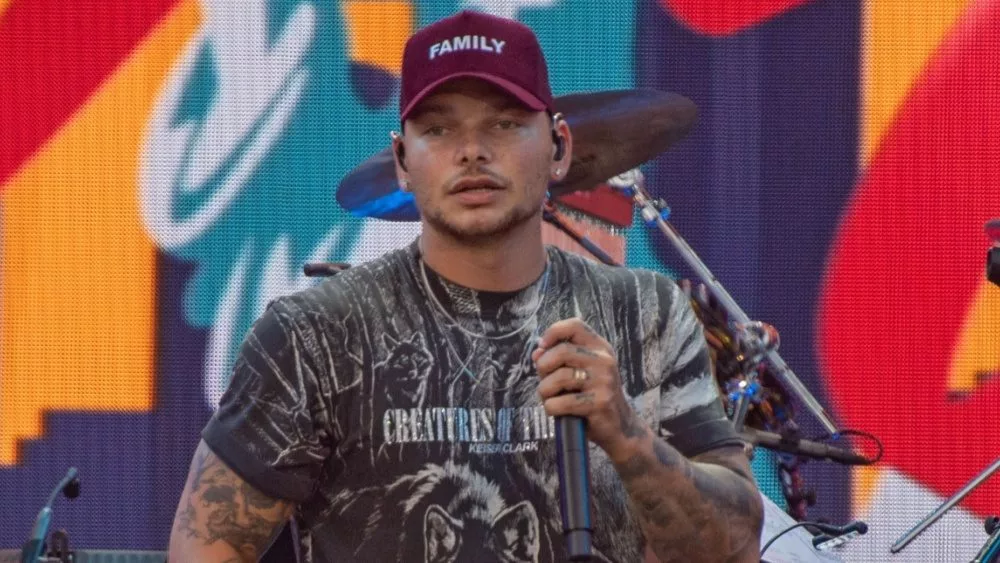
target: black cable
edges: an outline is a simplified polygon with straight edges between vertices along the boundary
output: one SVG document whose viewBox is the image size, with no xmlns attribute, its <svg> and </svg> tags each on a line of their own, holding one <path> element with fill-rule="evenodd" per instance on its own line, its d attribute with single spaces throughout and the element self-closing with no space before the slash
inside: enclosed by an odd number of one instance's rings
<svg viewBox="0 0 1000 563">
<path fill-rule="evenodd" d="M 806 521 L 802 521 L 804 522 L 799 522 L 783 530 L 769 540 L 762 548 L 760 553 L 760 557 L 763 558 L 764 552 L 779 538 L 786 533 L 796 528 L 809 525 L 815 525 L 819 524 L 818 522 Z"/>
</svg>

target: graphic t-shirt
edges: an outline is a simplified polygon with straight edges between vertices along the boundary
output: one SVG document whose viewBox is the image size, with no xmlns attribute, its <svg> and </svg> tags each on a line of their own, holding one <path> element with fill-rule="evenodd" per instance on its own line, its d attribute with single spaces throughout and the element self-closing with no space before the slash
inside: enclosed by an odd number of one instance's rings
<svg viewBox="0 0 1000 563">
<path fill-rule="evenodd" d="M 538 378 L 530 359 L 536 337 L 558 320 L 579 316 L 614 347 L 626 397 L 636 412 L 660 435 L 688 457 L 721 445 L 742 444 L 722 409 L 702 330 L 685 296 L 671 279 L 655 272 L 605 266 L 549 246 L 547 271 L 525 289 L 509 293 L 479 292 L 453 284 L 422 265 L 417 243 L 350 269 L 311 288 L 272 302 L 245 339 L 230 386 L 202 436 L 211 449 L 236 472 L 262 492 L 298 503 L 296 516 L 307 561 L 545 562 L 566 560 L 560 515 L 553 418 L 546 415 L 537 392 Z M 617 562 L 641 561 L 646 546 L 638 522 L 629 512 L 626 490 L 603 450 L 591 445 L 591 487 L 594 548 L 600 559 Z"/>
</svg>

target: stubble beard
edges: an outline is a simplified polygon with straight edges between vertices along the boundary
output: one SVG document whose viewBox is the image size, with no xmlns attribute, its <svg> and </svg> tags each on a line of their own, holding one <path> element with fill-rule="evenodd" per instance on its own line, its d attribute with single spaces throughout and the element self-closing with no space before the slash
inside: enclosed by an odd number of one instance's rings
<svg viewBox="0 0 1000 563">
<path fill-rule="evenodd" d="M 507 234 L 530 221 L 540 210 L 529 204 L 521 204 L 511 209 L 498 219 L 494 219 L 484 223 L 473 224 L 468 226 L 461 225 L 451 219 L 439 208 L 430 209 L 424 214 L 424 218 L 428 225 L 445 235 L 456 240 L 460 240 L 477 245 L 488 243 L 502 238 Z"/>
</svg>

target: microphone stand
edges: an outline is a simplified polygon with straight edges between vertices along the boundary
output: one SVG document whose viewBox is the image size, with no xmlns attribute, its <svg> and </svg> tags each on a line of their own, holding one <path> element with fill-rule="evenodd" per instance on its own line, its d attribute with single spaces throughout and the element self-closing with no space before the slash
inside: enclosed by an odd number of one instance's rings
<svg viewBox="0 0 1000 563">
<path fill-rule="evenodd" d="M 551 224 L 566 234 L 604 264 L 612 266 L 623 266 L 582 233 L 567 222 L 562 214 L 551 199 L 547 198 L 543 207 L 543 219 Z"/>
<path fill-rule="evenodd" d="M 821 460 L 828 460 L 847 465 L 870 465 L 872 460 L 851 451 L 821 443 L 760 430 L 747 427 L 738 430 L 748 442 L 768 449 Z M 612 266 L 623 266 L 604 251 L 584 234 L 570 224 L 551 199 L 547 199 L 543 208 L 543 219 L 557 228 L 583 247 L 602 263 Z M 767 348 L 757 339 L 756 344 Z M 746 408 L 741 410 L 745 418 Z"/>
<path fill-rule="evenodd" d="M 607 184 L 625 192 L 641 210 L 642 217 L 648 225 L 657 224 L 668 238 L 716 296 L 731 318 L 736 319 L 738 332 L 745 334 L 746 353 L 752 357 L 755 363 L 767 356 L 779 375 L 817 417 L 831 435 L 838 435 L 837 429 L 822 407 L 775 351 L 776 343 L 768 343 L 766 337 L 754 337 L 754 330 L 760 323 L 752 322 L 688 245 L 665 219 L 669 212 L 665 204 L 649 197 L 642 186 L 642 174 L 637 169 L 610 180 Z M 560 431 L 573 429 L 568 420 L 557 420 L 557 435 L 560 477 L 560 501 L 565 539 L 571 560 L 589 560 L 589 512 L 580 510 L 576 503 L 589 503 L 589 487 L 585 475 L 564 474 L 564 465 L 568 458 L 585 454 L 581 451 L 569 451 L 565 446 L 577 441 L 577 450 L 586 449 L 586 438 L 581 438 L 582 430 L 564 437 Z M 543 208 L 543 219 L 562 231 L 603 263 L 614 266 L 622 266 L 566 221 L 549 197 Z M 748 380 L 739 393 L 734 422 L 737 432 L 742 431 L 751 396 L 756 392 L 757 370 L 750 370 L 747 375 Z M 827 447 L 821 451 L 824 457 L 837 458 L 840 451 Z M 851 456 L 850 461 L 857 462 L 860 456 Z M 760 433 L 763 438 L 768 433 Z"/>
<path fill-rule="evenodd" d="M 63 478 L 52 491 L 46 503 L 37 516 L 29 540 L 23 545 L 21 553 L 21 563 L 36 563 L 42 557 L 47 533 L 50 526 L 52 515 L 52 506 L 60 490 L 69 498 L 75 498 L 79 493 L 79 482 L 76 477 L 77 471 L 76 467 L 71 467 Z"/>
<path fill-rule="evenodd" d="M 959 491 L 943 503 L 908 532 L 901 537 L 890 548 L 891 553 L 898 553 L 919 535 L 933 524 L 995 472 L 1000 469 L 1000 457 L 996 461 L 971 480 Z M 1000 536 L 994 533 L 990 541 L 995 544 L 1000 540 Z M 994 550 L 994 558 L 997 550 Z"/>
<path fill-rule="evenodd" d="M 636 168 L 610 180 L 607 184 L 622 191 L 631 198 L 648 226 L 659 228 L 685 261 L 697 274 L 716 298 L 728 315 L 740 327 L 752 326 L 751 320 L 677 231 L 666 219 L 669 215 L 669 208 L 663 200 L 652 198 L 645 189 L 643 174 Z M 840 432 L 822 406 L 774 349 L 764 349 L 759 352 L 773 367 L 776 375 L 791 391 L 795 393 L 831 436 L 836 437 Z M 755 387 L 756 371 L 747 374 L 749 380 L 740 396 L 734 420 L 737 430 L 741 430 L 748 405 L 749 396 Z"/>
</svg>

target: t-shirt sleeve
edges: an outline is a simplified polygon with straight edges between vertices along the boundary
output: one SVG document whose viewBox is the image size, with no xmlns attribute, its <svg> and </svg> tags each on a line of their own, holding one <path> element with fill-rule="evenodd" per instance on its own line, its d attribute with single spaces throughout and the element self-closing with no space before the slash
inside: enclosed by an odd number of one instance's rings
<svg viewBox="0 0 1000 563">
<path fill-rule="evenodd" d="M 330 452 L 328 425 L 318 383 L 321 365 L 310 351 L 315 340 L 301 310 L 290 300 L 283 298 L 271 303 L 253 326 L 242 344 L 235 362 L 230 383 L 217 409 L 202 432 L 202 438 L 217 456 L 252 486 L 273 497 L 298 502 L 306 500 L 315 488 L 323 465 Z"/>
<path fill-rule="evenodd" d="M 660 311 L 657 328 L 650 337 L 660 340 L 655 347 L 667 357 L 662 364 L 664 371 L 660 388 L 659 434 L 686 456 L 691 457 L 709 450 L 728 445 L 745 445 L 732 423 L 725 414 L 702 325 L 695 314 L 687 297 L 676 283 L 665 276 L 658 275 L 656 288 L 659 295 Z"/>
</svg>

